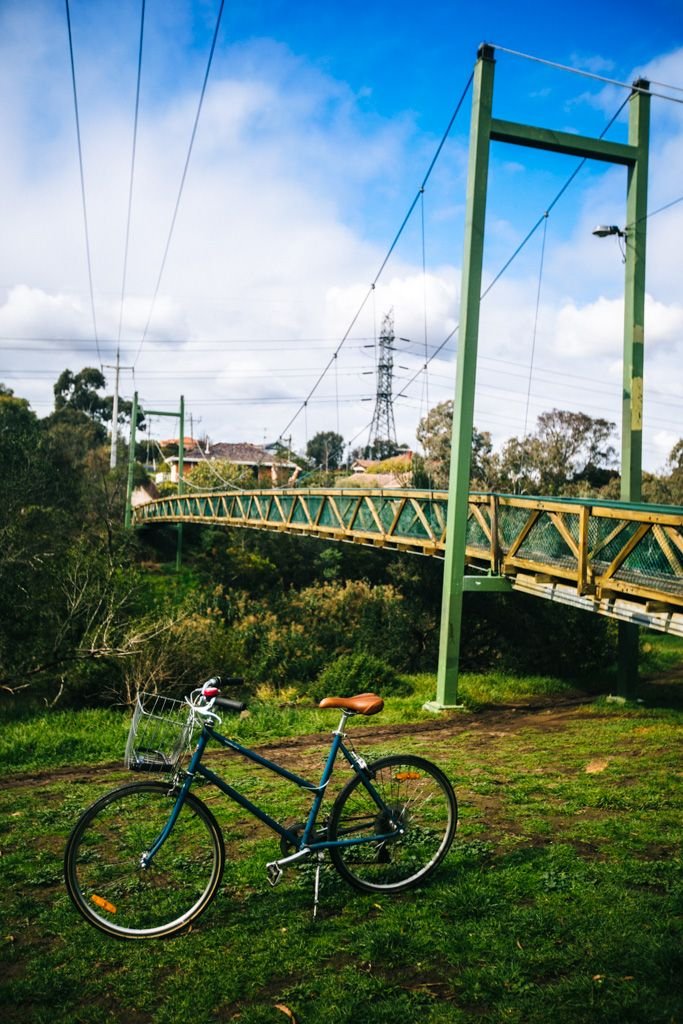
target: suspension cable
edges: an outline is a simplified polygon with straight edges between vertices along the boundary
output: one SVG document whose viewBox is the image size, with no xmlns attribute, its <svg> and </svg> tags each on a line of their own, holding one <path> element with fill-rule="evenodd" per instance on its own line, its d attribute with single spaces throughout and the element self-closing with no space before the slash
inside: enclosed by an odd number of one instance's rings
<svg viewBox="0 0 683 1024">
<path fill-rule="evenodd" d="M 683 195 L 679 196 L 679 197 L 648 213 L 631 224 L 627 224 L 624 230 L 627 231 L 631 229 L 638 224 L 649 219 L 654 216 L 674 206 L 683 201 Z"/>
<path fill-rule="evenodd" d="M 548 214 L 546 211 L 544 222 L 544 227 L 542 240 L 537 291 L 532 340 L 532 346 L 530 359 L 524 422 L 524 431 L 523 436 L 526 437 L 527 433 L 528 418 L 534 361 L 539 313 L 542 283 L 548 219 Z"/>
<path fill-rule="evenodd" d="M 224 8 L 225 0 L 220 0 L 220 4 L 203 82 L 188 149 L 166 243 L 147 320 L 134 361 L 136 364 L 139 357 L 148 332 L 159 291 L 173 235 L 195 140 L 212 63 Z"/>
<path fill-rule="evenodd" d="M 333 364 L 374 290 L 378 281 L 408 222 L 431 174 L 435 164 L 447 139 L 472 83 L 474 77 L 471 73 L 461 95 L 420 186 L 375 276 L 335 351 L 304 400 L 278 436 L 280 440 L 302 412 Z"/>
<path fill-rule="evenodd" d="M 103 362 L 99 344 L 94 295 L 91 255 L 89 236 L 82 150 L 75 68 L 69 0 L 65 0 L 71 71 L 79 164 L 81 192 L 87 264 L 91 309 L 95 342 L 99 361 L 101 366 Z"/>
<path fill-rule="evenodd" d="M 430 400 L 429 395 L 428 351 L 428 317 L 427 296 L 426 263 L 425 224 L 424 199 L 424 194 L 423 192 L 421 204 L 421 245 L 422 267 L 423 291 L 423 335 L 425 359 L 425 373 L 423 393 L 426 404 L 426 410 L 428 413 Z"/>
<path fill-rule="evenodd" d="M 584 157 L 579 162 L 571 174 L 542 214 L 535 223 L 525 237 L 480 296 L 480 302 L 487 296 L 494 286 L 525 247 L 552 210 L 567 190 L 589 158 Z M 396 397 L 406 397 L 406 391 L 419 376 L 436 357 L 456 334 L 460 325 L 456 324 L 454 328 L 435 349 L 426 362 L 413 376 L 403 388 Z M 598 138 L 602 139 L 617 119 L 628 102 L 628 96 L 622 103 L 600 134 Z"/>
</svg>

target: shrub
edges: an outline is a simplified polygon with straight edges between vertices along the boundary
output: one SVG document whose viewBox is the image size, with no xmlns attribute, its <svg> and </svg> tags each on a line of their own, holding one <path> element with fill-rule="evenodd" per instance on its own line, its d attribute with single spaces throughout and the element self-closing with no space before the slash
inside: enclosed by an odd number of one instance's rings
<svg viewBox="0 0 683 1024">
<path fill-rule="evenodd" d="M 341 656 L 324 668 L 313 685 L 308 690 L 309 696 L 318 701 L 328 695 L 349 697 L 368 692 L 376 692 L 383 696 L 392 695 L 406 695 L 412 693 L 412 686 L 398 676 L 393 668 L 377 656 L 361 652 Z"/>
</svg>

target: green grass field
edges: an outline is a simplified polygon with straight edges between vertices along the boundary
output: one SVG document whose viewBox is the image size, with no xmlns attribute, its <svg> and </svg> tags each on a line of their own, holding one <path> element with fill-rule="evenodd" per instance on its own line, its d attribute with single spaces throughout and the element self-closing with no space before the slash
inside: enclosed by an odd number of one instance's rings
<svg viewBox="0 0 683 1024">
<path fill-rule="evenodd" d="M 277 855 L 277 839 L 205 786 L 199 794 L 213 809 L 225 833 L 229 865 L 218 897 L 190 933 L 173 939 L 138 944 L 118 942 L 93 930 L 80 918 L 66 896 L 61 877 L 64 843 L 79 812 L 98 796 L 132 777 L 119 767 L 101 767 L 120 758 L 126 732 L 125 717 L 112 712 L 48 713 L 4 724 L 1 754 L 7 777 L 0 797 L 2 873 L 3 1019 L 10 1024 L 163 1024 L 238 1021 L 242 1024 L 340 1024 L 514 1022 L 528 1024 L 670 1024 L 681 1020 L 680 712 L 670 699 L 680 691 L 670 680 L 644 704 L 590 703 L 552 707 L 566 689 L 553 681 L 470 680 L 470 701 L 478 710 L 435 719 L 419 709 L 434 680 L 421 676 L 414 698 L 397 698 L 378 719 L 361 721 L 355 744 L 362 753 L 415 752 L 438 762 L 454 782 L 460 805 L 460 825 L 452 851 L 428 886 L 394 898 L 361 895 L 326 869 L 320 918 L 313 923 L 311 868 L 292 869 L 275 891 L 267 884 L 265 864 Z M 246 742 L 277 747 L 277 738 L 321 731 L 323 736 L 282 742 L 276 759 L 312 778 L 318 774 L 336 717 L 316 710 L 261 706 L 238 726 Z M 265 773 L 220 755 L 226 772 L 278 816 L 298 821 L 304 809 L 300 795 Z M 681 671 L 681 646 L 655 644 L 650 663 L 659 670 Z M 526 711 L 523 703 L 544 697 L 547 709 Z"/>
</svg>

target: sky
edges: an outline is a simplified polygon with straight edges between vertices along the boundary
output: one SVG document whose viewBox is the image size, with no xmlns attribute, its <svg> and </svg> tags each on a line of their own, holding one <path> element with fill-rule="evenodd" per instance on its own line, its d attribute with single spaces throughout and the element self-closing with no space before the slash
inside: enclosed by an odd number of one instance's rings
<svg viewBox="0 0 683 1024">
<path fill-rule="evenodd" d="M 471 96 L 468 92 L 433 170 L 379 278 L 377 274 L 419 189 L 473 69 L 481 41 L 496 46 L 494 117 L 598 137 L 628 95 L 628 89 L 503 52 L 513 50 L 624 83 L 644 75 L 652 81 L 651 116 L 644 391 L 644 467 L 658 473 L 683 429 L 683 259 L 683 42 L 683 0 L 579 0 L 559 8 L 529 0 L 484 3 L 357 0 L 226 0 L 175 222 L 171 228 L 219 9 L 219 0 L 146 0 L 133 182 L 131 176 L 141 0 L 69 0 L 92 280 L 91 301 L 65 2 L 57 0 L 0 0 L 0 203 L 4 244 L 0 246 L 0 379 L 44 417 L 54 408 L 53 386 L 62 370 L 103 365 L 111 394 L 118 348 L 121 396 L 138 391 L 143 408 L 173 412 L 184 395 L 187 433 L 217 442 L 272 442 L 282 435 L 300 452 L 318 430 L 335 430 L 353 447 L 367 443 L 376 390 L 376 344 L 385 314 L 393 314 L 396 343 L 393 389 L 398 441 L 417 449 L 415 429 L 429 408 L 454 396 L 456 335 L 435 354 L 458 323 Z M 533 429 L 539 414 L 557 407 L 612 420 L 620 435 L 624 269 L 618 239 L 592 236 L 595 224 L 625 225 L 626 171 L 593 161 L 585 166 L 482 303 L 475 411 L 476 428 L 490 431 L 496 447 Z M 484 285 L 490 284 L 576 168 L 577 159 L 494 143 L 491 154 L 484 255 Z M 151 442 L 177 435 L 174 418 L 150 416 Z M 627 141 L 627 106 L 606 137 Z"/>
</svg>

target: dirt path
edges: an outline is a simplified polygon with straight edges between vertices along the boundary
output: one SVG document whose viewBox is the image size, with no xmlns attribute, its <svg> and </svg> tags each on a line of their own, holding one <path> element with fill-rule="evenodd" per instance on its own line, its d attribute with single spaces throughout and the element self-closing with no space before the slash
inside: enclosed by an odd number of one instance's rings
<svg viewBox="0 0 683 1024">
<path fill-rule="evenodd" d="M 453 712 L 435 716 L 433 720 L 405 724 L 371 725 L 354 728 L 349 735 L 354 741 L 362 739 L 365 749 L 393 737 L 408 735 L 413 738 L 436 733 L 441 740 L 472 730 L 481 730 L 483 737 L 501 731 L 508 733 L 534 726 L 544 729 L 563 729 L 581 713 L 581 709 L 592 702 L 584 698 L 555 699 L 511 706 L 494 706 L 476 713 L 464 712 Z M 86 783 L 94 782 L 115 772 L 124 772 L 122 760 L 91 766 L 67 766 L 46 771 L 23 773 L 5 777 L 2 784 L 5 790 L 37 785 L 64 782 Z M 286 759 L 288 752 L 316 747 L 323 751 L 329 743 L 329 730 L 260 744 L 253 748 L 273 760 Z M 206 756 L 221 756 L 222 751 L 212 751 Z"/>
</svg>

